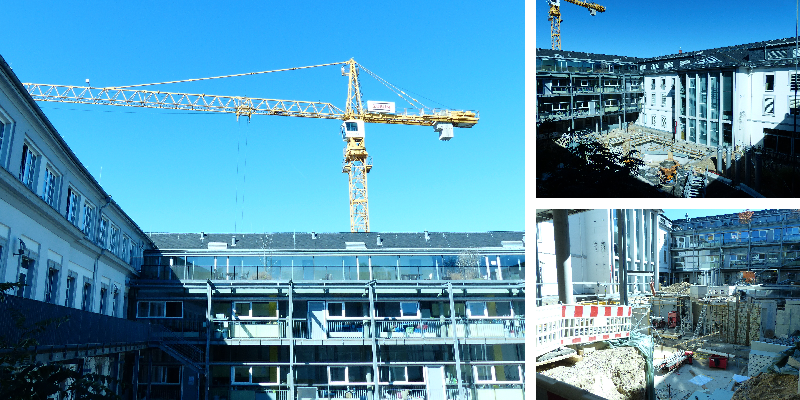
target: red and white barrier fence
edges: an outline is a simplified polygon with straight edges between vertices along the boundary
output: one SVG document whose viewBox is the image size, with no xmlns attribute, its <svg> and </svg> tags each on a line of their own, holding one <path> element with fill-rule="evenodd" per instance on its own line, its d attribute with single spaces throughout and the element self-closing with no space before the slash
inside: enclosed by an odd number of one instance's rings
<svg viewBox="0 0 800 400">
<path fill-rule="evenodd" d="M 583 344 L 598 341 L 630 337 L 632 306 L 571 305 L 550 305 L 552 306 L 537 307 L 535 312 L 536 338 L 536 357 L 565 345 L 576 344 Z"/>
</svg>

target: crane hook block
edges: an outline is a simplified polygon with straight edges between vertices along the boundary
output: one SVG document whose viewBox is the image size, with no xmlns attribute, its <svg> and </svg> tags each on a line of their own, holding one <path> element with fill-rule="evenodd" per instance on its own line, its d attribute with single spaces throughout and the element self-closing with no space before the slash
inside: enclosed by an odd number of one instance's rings
<svg viewBox="0 0 800 400">
<path fill-rule="evenodd" d="M 434 125 L 434 130 L 439 133 L 439 140 L 444 141 L 449 141 L 453 136 L 453 127 L 452 123 L 436 122 Z"/>
</svg>

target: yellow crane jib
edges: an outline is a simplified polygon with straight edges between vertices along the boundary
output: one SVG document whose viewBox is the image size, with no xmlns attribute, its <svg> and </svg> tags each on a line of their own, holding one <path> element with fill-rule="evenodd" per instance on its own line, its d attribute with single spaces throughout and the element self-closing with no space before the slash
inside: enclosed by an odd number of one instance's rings
<svg viewBox="0 0 800 400">
<path fill-rule="evenodd" d="M 347 173 L 349 178 L 351 232 L 369 232 L 369 218 L 366 174 L 371 170 L 372 164 L 364 143 L 365 123 L 374 123 L 431 126 L 439 135 L 439 140 L 448 140 L 453 137 L 453 128 L 470 128 L 479 122 L 478 111 L 438 109 L 428 108 L 402 90 L 384 80 L 351 59 L 343 62 L 201 78 L 101 88 L 90 87 L 88 79 L 85 86 L 53 85 L 49 84 L 23 83 L 30 96 L 37 101 L 45 101 L 209 112 L 228 113 L 238 116 L 271 115 L 342 120 L 342 136 L 345 143 L 342 172 Z M 168 92 L 139 89 L 144 86 L 196 81 L 306 69 L 340 64 L 342 75 L 348 78 L 347 100 L 343 110 L 328 102 L 290 100 Z M 358 71 L 365 71 L 411 105 L 410 109 L 395 113 L 394 102 L 378 102 L 368 101 L 364 108 Z"/>
</svg>

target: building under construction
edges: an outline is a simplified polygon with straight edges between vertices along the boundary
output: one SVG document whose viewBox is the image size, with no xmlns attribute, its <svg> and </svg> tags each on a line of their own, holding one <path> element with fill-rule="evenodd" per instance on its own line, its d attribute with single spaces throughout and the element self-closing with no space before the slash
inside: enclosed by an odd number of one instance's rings
<svg viewBox="0 0 800 400">
<path fill-rule="evenodd" d="M 555 140 L 564 147 L 585 141 L 600 142 L 611 151 L 629 154 L 631 150 L 646 163 L 638 170 L 642 179 L 675 197 L 701 197 L 705 195 L 703 188 L 715 183 L 729 187 L 749 196 L 784 197 L 795 195 L 795 187 L 777 184 L 777 175 L 790 173 L 800 151 L 797 118 L 800 101 L 797 96 L 799 79 L 794 54 L 794 37 L 648 58 L 642 58 L 542 49 L 537 49 L 537 127 L 540 140 Z M 730 193 L 724 193 L 715 196 L 731 197 Z"/>
<path fill-rule="evenodd" d="M 590 393 L 604 398 L 697 399 L 738 399 L 771 385 L 774 389 L 761 398 L 783 398 L 798 394 L 798 368 L 800 364 L 800 283 L 795 279 L 800 213 L 796 210 L 768 210 L 670 221 L 660 210 L 537 210 L 537 280 L 536 341 L 537 389 L 542 396 L 555 392 L 566 398 L 592 398 Z"/>
</svg>

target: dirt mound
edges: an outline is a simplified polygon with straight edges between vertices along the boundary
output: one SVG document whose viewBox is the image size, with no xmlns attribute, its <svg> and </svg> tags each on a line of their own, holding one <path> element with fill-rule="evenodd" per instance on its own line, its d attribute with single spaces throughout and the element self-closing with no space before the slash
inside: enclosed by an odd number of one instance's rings
<svg viewBox="0 0 800 400">
<path fill-rule="evenodd" d="M 610 400 L 644 400 L 645 384 L 645 360 L 634 347 L 618 347 L 584 354 L 583 359 L 573 365 L 567 366 L 562 365 L 545 371 L 539 371 L 544 375 L 586 390 L 592 393 Z"/>
<path fill-rule="evenodd" d="M 689 295 L 691 284 L 684 282 L 679 282 L 665 287 L 661 287 L 661 291 L 665 292 L 678 294 L 683 295 Z"/>
<path fill-rule="evenodd" d="M 731 400 L 800 400 L 800 396 L 797 392 L 798 388 L 798 376 L 769 373 L 764 373 L 742 383 L 734 394 Z"/>
</svg>

